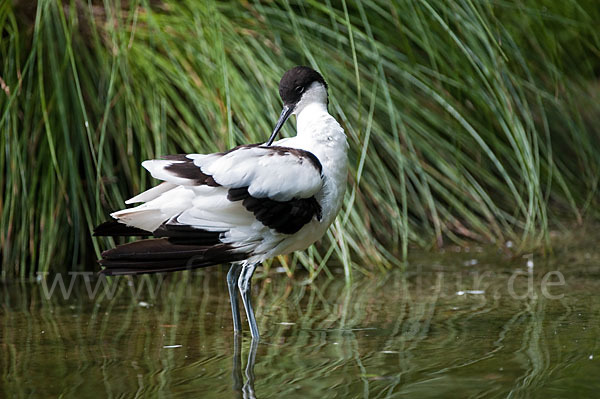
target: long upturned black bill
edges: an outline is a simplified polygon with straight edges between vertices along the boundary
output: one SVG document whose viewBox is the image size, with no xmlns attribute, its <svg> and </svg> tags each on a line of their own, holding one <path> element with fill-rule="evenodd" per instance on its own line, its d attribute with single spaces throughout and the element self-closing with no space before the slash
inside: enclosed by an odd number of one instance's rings
<svg viewBox="0 0 600 399">
<path fill-rule="evenodd" d="M 273 142 L 278 133 L 286 121 L 291 115 L 294 109 L 294 106 L 286 105 L 284 105 L 278 121 L 267 143 L 266 142 L 266 146 L 270 146 Z"/>
</svg>

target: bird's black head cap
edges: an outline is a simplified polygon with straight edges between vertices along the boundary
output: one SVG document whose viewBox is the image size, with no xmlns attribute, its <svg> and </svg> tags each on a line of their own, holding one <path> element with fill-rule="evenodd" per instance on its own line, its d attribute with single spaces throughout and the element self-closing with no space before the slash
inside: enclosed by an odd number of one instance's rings
<svg viewBox="0 0 600 399">
<path fill-rule="evenodd" d="M 275 138 L 285 122 L 295 111 L 303 96 L 308 90 L 313 83 L 318 82 L 322 84 L 326 93 L 327 89 L 327 84 L 321 75 L 311 68 L 304 66 L 297 66 L 287 71 L 283 76 L 279 85 L 279 90 L 280 96 L 284 102 L 282 111 L 273 131 L 269 139 L 265 144 L 268 146 L 272 144 Z M 327 100 L 327 92 L 324 99 L 322 91 L 318 91 L 312 95 L 320 95 L 321 102 Z M 316 101 L 313 97 L 312 101 Z"/>
<path fill-rule="evenodd" d="M 303 66 L 297 66 L 285 72 L 279 84 L 279 93 L 281 98 L 285 104 L 295 104 L 299 102 L 303 94 L 310 86 L 314 82 L 321 82 L 327 89 L 327 84 L 321 75 L 316 71 L 309 67 Z"/>
</svg>

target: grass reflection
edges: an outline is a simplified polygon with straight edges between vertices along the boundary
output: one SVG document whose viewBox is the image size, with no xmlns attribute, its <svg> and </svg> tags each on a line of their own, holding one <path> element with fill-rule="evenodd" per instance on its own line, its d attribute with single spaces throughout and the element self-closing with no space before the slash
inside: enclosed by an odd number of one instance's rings
<svg viewBox="0 0 600 399">
<path fill-rule="evenodd" d="M 66 300 L 58 290 L 47 300 L 42 282 L 5 283 L 1 290 L 0 331 L 0 397 L 48 396 L 77 397 L 153 396 L 184 397 L 201 394 L 204 398 L 243 397 L 255 392 L 257 397 L 381 398 L 454 396 L 459 397 L 541 397 L 550 394 L 567 398 L 594 395 L 593 377 L 598 375 L 600 303 L 596 294 L 600 286 L 592 267 L 565 275 L 566 287 L 552 287 L 554 294 L 563 293 L 562 299 L 548 299 L 539 287 L 544 274 L 556 265 L 537 266 L 532 276 L 535 295 L 525 296 L 531 282 L 524 276 L 514 279 L 515 298 L 507 286 L 516 264 L 488 264 L 485 260 L 467 267 L 461 258 L 446 256 L 444 261 L 416 259 L 413 273 L 392 272 L 376 278 L 357 279 L 351 286 L 332 268 L 335 277 L 304 284 L 299 272 L 295 280 L 273 270 L 258 275 L 253 288 L 259 328 L 266 333 L 256 349 L 254 367 L 247 368 L 251 345 L 247 332 L 236 348 L 223 269 L 133 279 L 121 278 L 110 280 L 108 287 L 115 292 L 112 300 L 103 288 L 90 300 L 84 278 L 78 278 Z"/>
</svg>

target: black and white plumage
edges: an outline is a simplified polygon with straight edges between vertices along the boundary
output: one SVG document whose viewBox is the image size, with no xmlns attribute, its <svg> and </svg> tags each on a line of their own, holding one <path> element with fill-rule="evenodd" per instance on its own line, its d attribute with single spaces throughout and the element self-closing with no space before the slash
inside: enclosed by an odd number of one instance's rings
<svg viewBox="0 0 600 399">
<path fill-rule="evenodd" d="M 143 167 L 162 183 L 128 200 L 126 204 L 143 203 L 137 206 L 112 213 L 113 221 L 104 223 L 96 228 L 95 235 L 154 237 L 118 246 L 103 253 L 100 263 L 104 268 L 101 273 L 112 275 L 149 273 L 182 270 L 224 263 L 234 263 L 228 275 L 235 331 L 242 330 L 237 305 L 237 284 L 242 295 L 253 338 L 259 338 L 249 298 L 250 280 L 255 269 L 261 262 L 272 257 L 304 249 L 323 236 L 340 209 L 346 184 L 347 142 L 342 128 L 327 110 L 327 86 L 321 75 L 307 67 L 295 67 L 284 74 L 279 86 L 280 95 L 284 103 L 283 111 L 267 144 L 242 145 L 223 153 L 175 155 L 142 162 Z M 272 142 L 291 114 L 297 115 L 297 136 Z"/>
</svg>

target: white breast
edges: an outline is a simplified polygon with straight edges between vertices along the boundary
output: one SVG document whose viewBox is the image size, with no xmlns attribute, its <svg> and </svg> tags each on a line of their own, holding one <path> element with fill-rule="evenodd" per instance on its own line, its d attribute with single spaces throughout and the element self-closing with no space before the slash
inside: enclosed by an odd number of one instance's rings
<svg viewBox="0 0 600 399">
<path fill-rule="evenodd" d="M 322 217 L 320 221 L 314 220 L 292 236 L 284 240 L 265 256 L 266 258 L 295 251 L 304 249 L 322 237 L 337 215 L 342 205 L 347 183 L 347 143 L 346 136 L 341 126 L 327 111 L 326 107 L 322 104 L 315 103 L 304 107 L 297 120 L 297 136 L 278 141 L 273 144 L 302 149 L 313 153 L 320 160 L 324 182 L 322 189 L 315 196 L 322 208 Z"/>
</svg>

